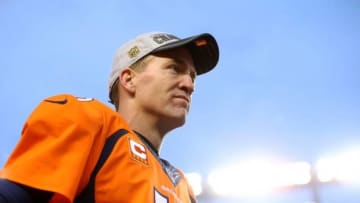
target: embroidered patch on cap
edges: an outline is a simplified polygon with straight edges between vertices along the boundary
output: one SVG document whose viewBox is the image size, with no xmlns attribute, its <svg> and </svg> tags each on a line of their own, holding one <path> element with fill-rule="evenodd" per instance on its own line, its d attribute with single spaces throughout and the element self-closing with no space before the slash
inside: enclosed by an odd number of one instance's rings
<svg viewBox="0 0 360 203">
<path fill-rule="evenodd" d="M 132 47 L 128 52 L 128 56 L 131 58 L 134 58 L 135 57 L 140 53 L 140 49 L 136 46 Z"/>
</svg>

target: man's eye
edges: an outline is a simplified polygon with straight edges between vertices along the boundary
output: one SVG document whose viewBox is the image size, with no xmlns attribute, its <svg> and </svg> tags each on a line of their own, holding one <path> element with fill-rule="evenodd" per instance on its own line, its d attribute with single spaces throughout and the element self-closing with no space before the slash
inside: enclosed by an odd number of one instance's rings
<svg viewBox="0 0 360 203">
<path fill-rule="evenodd" d="M 181 71 L 180 70 L 180 69 L 179 65 L 175 64 L 172 64 L 168 67 L 171 69 L 177 72 Z"/>
</svg>

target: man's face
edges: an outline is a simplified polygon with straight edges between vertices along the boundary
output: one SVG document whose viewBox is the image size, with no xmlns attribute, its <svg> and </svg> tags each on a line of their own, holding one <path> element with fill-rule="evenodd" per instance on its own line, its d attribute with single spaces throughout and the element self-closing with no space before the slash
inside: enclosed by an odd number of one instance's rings
<svg viewBox="0 0 360 203">
<path fill-rule="evenodd" d="M 184 48 L 181 48 L 159 53 L 149 56 L 148 60 L 143 70 L 136 73 L 135 86 L 136 84 L 135 97 L 138 105 L 141 112 L 150 115 L 155 116 L 163 127 L 167 127 L 172 129 L 180 126 L 185 123 L 185 119 L 190 107 L 192 93 L 194 90 L 194 82 L 196 75 L 192 58 L 188 51 Z"/>
</svg>

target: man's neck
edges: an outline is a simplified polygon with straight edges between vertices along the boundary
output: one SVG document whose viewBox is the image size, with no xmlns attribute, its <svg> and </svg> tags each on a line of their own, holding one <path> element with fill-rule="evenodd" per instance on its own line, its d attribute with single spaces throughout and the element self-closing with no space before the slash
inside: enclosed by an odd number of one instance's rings
<svg viewBox="0 0 360 203">
<path fill-rule="evenodd" d="M 136 113 L 136 111 L 130 112 L 123 112 L 119 110 L 120 115 L 126 120 L 132 129 L 133 130 L 143 135 L 152 145 L 157 151 L 159 151 L 161 146 L 162 141 L 164 137 L 167 132 L 162 131 L 160 127 L 159 126 L 158 121 L 153 117 L 149 115 L 141 113 Z"/>
</svg>

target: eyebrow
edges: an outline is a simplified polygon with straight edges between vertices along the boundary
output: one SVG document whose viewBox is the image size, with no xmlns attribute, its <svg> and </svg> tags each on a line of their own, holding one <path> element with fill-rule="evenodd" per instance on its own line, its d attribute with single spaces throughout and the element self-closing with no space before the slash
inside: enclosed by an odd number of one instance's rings
<svg viewBox="0 0 360 203">
<path fill-rule="evenodd" d="M 186 66 L 188 64 L 185 62 L 186 61 L 178 57 L 174 57 L 171 59 L 175 61 L 175 62 Z M 195 67 L 191 67 L 193 68 L 190 68 L 190 72 L 194 78 L 198 75 L 197 74 Z"/>
</svg>

